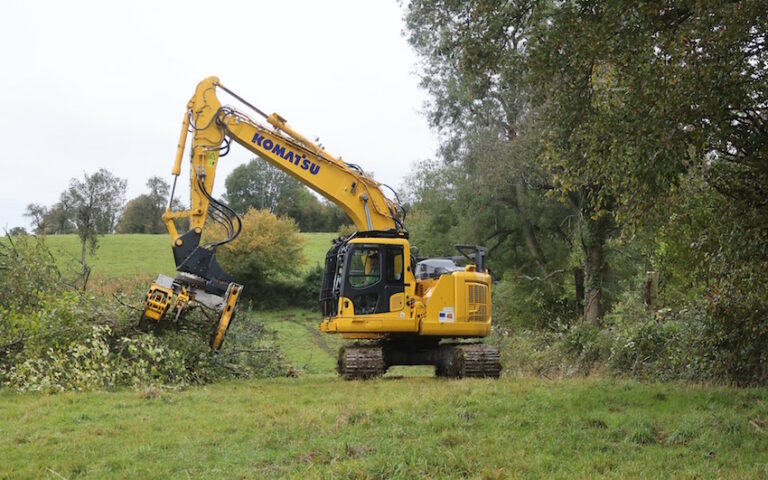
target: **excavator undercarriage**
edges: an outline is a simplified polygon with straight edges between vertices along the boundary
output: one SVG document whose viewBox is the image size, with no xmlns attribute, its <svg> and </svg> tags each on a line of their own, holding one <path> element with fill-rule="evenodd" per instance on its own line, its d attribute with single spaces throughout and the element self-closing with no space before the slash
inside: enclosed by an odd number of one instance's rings
<svg viewBox="0 0 768 480">
<path fill-rule="evenodd" d="M 388 339 L 367 343 L 359 342 L 341 347 L 337 359 L 337 371 L 342 378 L 349 380 L 377 378 L 384 375 L 389 367 L 396 366 L 430 365 L 435 367 L 435 376 L 454 378 L 498 378 L 501 371 L 499 352 L 497 348 L 481 343 L 440 343 L 440 338 L 432 339 L 408 338 L 410 339 Z"/>
</svg>

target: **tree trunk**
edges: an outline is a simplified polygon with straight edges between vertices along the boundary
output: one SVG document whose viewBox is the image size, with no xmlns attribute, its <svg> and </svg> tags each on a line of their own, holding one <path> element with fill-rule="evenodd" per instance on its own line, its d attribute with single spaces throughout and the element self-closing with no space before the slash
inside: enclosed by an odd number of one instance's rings
<svg viewBox="0 0 768 480">
<path fill-rule="evenodd" d="M 581 267 L 577 267 L 573 269 L 574 277 L 574 281 L 576 297 L 576 302 L 578 306 L 579 311 L 583 313 L 584 303 L 585 290 L 584 277 L 584 269 Z"/>
<path fill-rule="evenodd" d="M 527 210 L 525 197 L 526 191 L 522 178 L 518 176 L 515 180 L 514 184 L 515 198 L 515 206 L 522 219 L 522 229 L 528 251 L 539 269 L 542 277 L 548 275 L 546 261 L 541 251 L 534 232 L 533 226 L 529 220 L 529 216 Z"/>
<path fill-rule="evenodd" d="M 585 261 L 585 291 L 584 322 L 599 327 L 603 311 L 602 298 L 602 291 L 605 269 L 604 249 L 609 227 L 609 219 L 606 215 L 594 220 L 588 218 L 582 228 L 582 233 L 581 237 Z"/>
<path fill-rule="evenodd" d="M 87 283 L 89 278 L 90 270 L 86 262 L 87 243 L 87 239 L 81 239 L 81 263 L 82 267 L 83 287 L 83 291 L 85 291 L 87 287 Z"/>
<path fill-rule="evenodd" d="M 649 313 L 655 313 L 658 309 L 658 297 L 659 281 L 658 272 L 653 270 L 648 269 L 646 273 L 645 291 L 644 293 L 646 309 Z"/>
</svg>

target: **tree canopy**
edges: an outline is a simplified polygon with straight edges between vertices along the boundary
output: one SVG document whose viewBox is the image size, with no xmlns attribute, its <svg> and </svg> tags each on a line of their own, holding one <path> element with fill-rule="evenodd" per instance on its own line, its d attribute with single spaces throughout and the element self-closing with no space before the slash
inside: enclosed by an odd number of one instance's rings
<svg viewBox="0 0 768 480">
<path fill-rule="evenodd" d="M 443 139 L 439 162 L 419 166 L 410 182 L 414 240 L 444 250 L 446 236 L 487 242 L 492 247 L 489 262 L 504 280 L 512 283 L 514 315 L 530 315 L 521 305 L 538 306 L 551 323 L 574 317 L 579 310 L 585 321 L 599 327 L 621 298 L 631 294 L 635 279 L 660 272 L 661 302 L 681 309 L 689 301 L 707 310 L 705 327 L 720 343 L 711 348 L 738 378 L 756 378 L 768 356 L 768 309 L 765 301 L 768 285 L 768 123 L 768 12 L 763 1 L 671 3 L 581 0 L 560 2 L 464 0 L 413 0 L 407 4 L 405 35 L 420 56 L 422 84 L 430 94 L 426 112 Z"/>
<path fill-rule="evenodd" d="M 236 167 L 225 181 L 226 193 L 223 198 L 236 212 L 243 214 L 250 209 L 265 210 L 279 216 L 286 216 L 295 220 L 300 230 L 310 232 L 318 232 L 337 231 L 340 226 L 350 222 L 345 214 L 335 206 L 317 198 L 305 187 L 285 173 L 260 158 L 254 158 L 246 164 Z"/>
</svg>

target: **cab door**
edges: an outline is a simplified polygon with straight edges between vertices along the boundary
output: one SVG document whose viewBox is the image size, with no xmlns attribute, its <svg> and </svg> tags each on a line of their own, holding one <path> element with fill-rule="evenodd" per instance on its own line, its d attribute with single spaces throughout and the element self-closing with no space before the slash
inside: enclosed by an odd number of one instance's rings
<svg viewBox="0 0 768 480">
<path fill-rule="evenodd" d="M 399 245 L 367 244 L 355 244 L 347 257 L 343 296 L 351 300 L 354 308 L 355 316 L 402 311 L 405 305 L 404 290 L 404 262 L 403 247 Z"/>
</svg>

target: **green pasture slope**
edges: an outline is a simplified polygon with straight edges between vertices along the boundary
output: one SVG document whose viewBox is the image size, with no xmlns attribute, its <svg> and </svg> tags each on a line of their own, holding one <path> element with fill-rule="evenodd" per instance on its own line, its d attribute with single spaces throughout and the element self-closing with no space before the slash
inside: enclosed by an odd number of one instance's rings
<svg viewBox="0 0 768 480">
<path fill-rule="evenodd" d="M 154 276 L 159 273 L 173 275 L 175 268 L 171 251 L 170 239 L 169 235 L 121 234 L 111 234 L 100 237 L 99 247 L 94 255 L 88 254 L 88 262 L 92 267 L 93 277 L 112 278 L 147 276 Z M 80 244 L 76 235 L 52 235 L 45 238 L 47 243 L 61 265 L 66 268 L 75 268 L 80 256 Z M 325 255 L 331 244 L 331 239 L 337 235 L 333 233 L 301 233 L 305 240 L 304 253 L 307 260 L 305 269 L 324 264 Z"/>
</svg>

